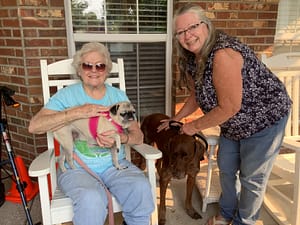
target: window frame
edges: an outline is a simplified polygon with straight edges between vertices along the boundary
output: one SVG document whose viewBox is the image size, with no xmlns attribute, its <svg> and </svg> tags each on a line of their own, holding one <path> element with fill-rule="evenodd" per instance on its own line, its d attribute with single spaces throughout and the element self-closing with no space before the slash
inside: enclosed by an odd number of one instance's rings
<svg viewBox="0 0 300 225">
<path fill-rule="evenodd" d="M 165 112 L 167 115 L 171 115 L 172 83 L 172 26 L 173 5 L 172 0 L 167 0 L 167 32 L 164 34 L 110 34 L 80 33 L 73 33 L 72 15 L 71 0 L 64 0 L 66 28 L 67 33 L 68 55 L 71 58 L 75 53 L 75 42 L 89 42 L 94 41 L 114 43 L 123 42 L 147 43 L 156 42 L 165 42 L 166 48 L 165 57 L 166 61 L 165 78 Z"/>
</svg>

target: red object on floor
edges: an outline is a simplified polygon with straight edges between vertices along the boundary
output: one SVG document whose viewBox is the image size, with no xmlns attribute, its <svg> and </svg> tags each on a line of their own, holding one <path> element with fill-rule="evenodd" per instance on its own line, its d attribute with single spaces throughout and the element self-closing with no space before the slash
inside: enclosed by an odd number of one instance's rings
<svg viewBox="0 0 300 225">
<path fill-rule="evenodd" d="M 26 183 L 26 186 L 23 192 L 27 201 L 29 201 L 39 192 L 39 188 L 37 183 L 36 182 L 32 182 L 28 174 L 27 168 L 26 168 L 22 158 L 20 156 L 16 156 L 14 159 L 18 174 L 19 175 L 20 183 Z M 22 200 L 19 192 L 17 188 L 17 183 L 13 180 L 10 190 L 6 193 L 5 200 L 17 203 L 22 203 Z"/>
</svg>

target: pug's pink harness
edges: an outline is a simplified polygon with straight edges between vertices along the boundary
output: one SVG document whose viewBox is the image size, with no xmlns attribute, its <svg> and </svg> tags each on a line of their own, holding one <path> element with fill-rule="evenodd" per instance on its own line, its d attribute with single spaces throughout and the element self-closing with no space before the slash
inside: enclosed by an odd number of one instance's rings
<svg viewBox="0 0 300 225">
<path fill-rule="evenodd" d="M 89 120 L 89 129 L 91 134 L 94 139 L 96 139 L 97 135 L 97 128 L 99 119 L 98 115 L 97 117 L 91 117 Z M 109 112 L 107 111 L 105 112 L 103 112 L 102 115 L 106 117 L 117 129 L 118 134 L 123 132 L 123 128 L 118 124 L 114 121 L 112 119 L 110 116 Z"/>
</svg>

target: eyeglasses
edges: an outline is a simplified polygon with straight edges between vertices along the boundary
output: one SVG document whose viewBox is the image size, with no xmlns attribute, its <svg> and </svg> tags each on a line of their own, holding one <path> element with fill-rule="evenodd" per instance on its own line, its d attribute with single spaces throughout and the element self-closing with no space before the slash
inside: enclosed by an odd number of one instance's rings
<svg viewBox="0 0 300 225">
<path fill-rule="evenodd" d="M 179 39 L 184 37 L 186 34 L 186 32 L 192 33 L 193 34 L 197 28 L 198 28 L 200 24 L 205 23 L 202 21 L 198 22 L 200 23 L 193 24 L 186 28 L 186 29 L 176 32 L 175 36 Z"/>
<path fill-rule="evenodd" d="M 87 71 L 92 71 L 95 65 L 95 68 L 97 72 L 101 72 L 105 71 L 106 67 L 106 65 L 102 63 L 93 64 L 89 63 L 82 63 L 81 66 L 82 70 Z"/>
</svg>

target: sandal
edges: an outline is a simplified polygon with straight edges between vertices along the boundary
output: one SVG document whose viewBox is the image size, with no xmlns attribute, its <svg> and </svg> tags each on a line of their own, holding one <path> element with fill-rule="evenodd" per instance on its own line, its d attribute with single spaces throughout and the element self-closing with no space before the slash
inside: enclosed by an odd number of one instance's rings
<svg viewBox="0 0 300 225">
<path fill-rule="evenodd" d="M 231 223 L 231 222 L 227 220 L 222 217 L 221 218 L 217 218 L 217 216 L 215 216 L 211 217 L 207 222 L 206 225 L 230 225 Z"/>
</svg>

